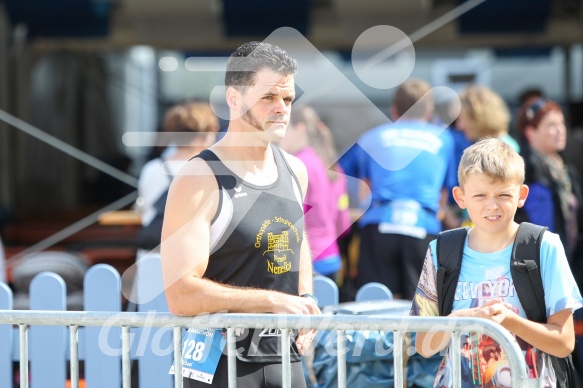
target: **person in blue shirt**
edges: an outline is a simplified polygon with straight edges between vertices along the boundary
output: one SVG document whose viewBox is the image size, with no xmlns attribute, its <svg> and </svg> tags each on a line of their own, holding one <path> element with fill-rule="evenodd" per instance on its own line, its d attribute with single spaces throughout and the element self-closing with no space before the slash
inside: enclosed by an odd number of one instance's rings
<svg viewBox="0 0 583 388">
<path fill-rule="evenodd" d="M 441 229 L 440 214 L 448 192 L 456 183 L 453 140 L 450 133 L 443 128 L 430 123 L 433 116 L 433 106 L 429 83 L 419 79 L 410 79 L 397 88 L 391 108 L 391 115 L 394 122 L 381 125 L 366 132 L 359 138 L 358 142 L 341 157 L 340 164 L 346 174 L 364 180 L 370 187 L 371 193 L 370 204 L 360 219 L 361 237 L 357 281 L 357 288 L 369 282 L 379 282 L 390 288 L 396 298 L 412 299 L 422 269 L 424 252 L 427 245 Z"/>
</svg>

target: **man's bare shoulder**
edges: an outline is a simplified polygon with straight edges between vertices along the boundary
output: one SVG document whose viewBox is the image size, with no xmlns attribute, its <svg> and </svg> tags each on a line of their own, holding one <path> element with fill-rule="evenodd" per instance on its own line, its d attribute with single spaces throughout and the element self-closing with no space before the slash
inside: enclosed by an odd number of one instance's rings
<svg viewBox="0 0 583 388">
<path fill-rule="evenodd" d="M 217 180 L 210 167 L 205 161 L 200 158 L 193 158 L 186 163 L 180 170 L 173 181 L 171 191 L 181 194 L 180 197 L 193 195 L 199 193 L 205 192 L 209 193 L 218 189 Z"/>
</svg>

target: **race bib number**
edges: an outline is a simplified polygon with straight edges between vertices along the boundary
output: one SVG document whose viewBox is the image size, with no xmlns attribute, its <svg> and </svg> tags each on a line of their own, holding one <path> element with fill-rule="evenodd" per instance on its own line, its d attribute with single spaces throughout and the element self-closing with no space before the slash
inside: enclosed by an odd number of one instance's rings
<svg viewBox="0 0 583 388">
<path fill-rule="evenodd" d="M 426 238 L 427 232 L 422 223 L 422 218 L 424 214 L 424 211 L 418 202 L 410 200 L 394 200 L 385 206 L 383 217 L 384 222 L 380 222 L 378 227 L 379 233 L 386 233 L 401 234 L 419 238 Z"/>
<path fill-rule="evenodd" d="M 211 384 L 226 343 L 226 337 L 220 329 L 189 328 L 183 340 L 182 353 L 182 376 L 209 384 Z M 169 374 L 174 374 L 174 364 L 170 369 Z"/>
</svg>

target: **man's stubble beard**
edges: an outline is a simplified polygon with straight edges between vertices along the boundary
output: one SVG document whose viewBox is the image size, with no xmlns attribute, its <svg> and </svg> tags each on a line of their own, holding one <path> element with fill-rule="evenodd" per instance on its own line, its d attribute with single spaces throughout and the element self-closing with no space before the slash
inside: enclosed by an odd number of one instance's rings
<svg viewBox="0 0 583 388">
<path fill-rule="evenodd" d="M 244 114 L 241 116 L 243 120 L 244 121 L 253 127 L 260 131 L 265 132 L 265 128 L 261 125 L 255 116 L 251 113 L 251 109 L 247 106 L 245 104 L 243 107 Z"/>
<path fill-rule="evenodd" d="M 257 119 L 252 113 L 250 108 L 246 105 L 244 105 L 243 108 L 243 112 L 244 112 L 241 116 L 241 117 L 245 122 L 253 127 L 258 130 L 264 132 L 266 132 L 269 127 L 267 124 L 263 125 Z M 284 116 L 278 116 L 276 117 L 270 118 L 270 120 L 276 121 L 282 117 Z M 289 125 L 289 120 L 288 123 Z"/>
</svg>

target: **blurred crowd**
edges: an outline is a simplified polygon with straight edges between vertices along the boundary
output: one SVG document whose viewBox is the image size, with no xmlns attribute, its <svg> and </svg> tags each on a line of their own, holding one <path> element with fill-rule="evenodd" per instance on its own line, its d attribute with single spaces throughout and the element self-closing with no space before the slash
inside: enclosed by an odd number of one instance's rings
<svg viewBox="0 0 583 388">
<path fill-rule="evenodd" d="M 495 91 L 483 85 L 471 85 L 457 95 L 433 95 L 431 85 L 421 79 L 410 79 L 396 90 L 387 115 L 391 121 L 364 132 L 354 146 L 343 150 L 335 149 L 334 128 L 328 127 L 315 108 L 307 106 L 294 106 L 286 135 L 278 145 L 287 152 L 300 158 L 308 168 L 309 184 L 304 206 L 305 220 L 315 273 L 329 277 L 341 287 L 341 301 L 353 300 L 357 289 L 368 282 L 378 282 L 387 286 L 397 298 L 411 299 L 418 281 L 427 245 L 442 230 L 471 225 L 468 215 L 457 206 L 450 191 L 457 184 L 457 169 L 463 150 L 479 139 L 493 137 L 501 139 L 522 155 L 526 163 L 526 180 L 530 193 L 525 206 L 515 215 L 518 222 L 527 221 L 546 226 L 560 236 L 576 279 L 583 279 L 583 266 L 581 153 L 573 150 L 583 149 L 583 128 L 570 128 L 563 109 L 558 103 L 547 99 L 542 91 L 535 89 L 525 91 L 517 100 L 519 108 L 513 115 L 504 99 Z M 168 109 L 162 128 L 167 144 L 160 156 L 152 159 L 144 166 L 140 174 L 138 207 L 145 229 L 155 217 L 155 203 L 166 191 L 172 178 L 186 161 L 214 142 L 220 133 L 219 124 L 208 103 L 187 101 Z M 141 254 L 152 247 L 144 246 Z M 185 138 L 171 137 L 178 133 Z"/>
<path fill-rule="evenodd" d="M 328 277 L 340 287 L 340 302 L 353 301 L 357 290 L 365 284 L 376 282 L 385 285 L 397 299 L 413 299 L 429 243 L 443 230 L 472 225 L 469 215 L 458 207 L 451 194 L 458 181 L 457 170 L 464 150 L 482 138 L 499 138 L 520 154 L 526 163 L 526 182 L 530 190 L 525 206 L 517 210 L 515 220 L 545 226 L 560 237 L 570 266 L 579 288 L 583 289 L 583 189 L 580 176 L 583 172 L 583 127 L 573 128 L 560 104 L 545 97 L 544 92 L 534 89 L 525 91 L 518 99 L 518 109 L 513 113 L 502 97 L 488 86 L 471 85 L 458 94 L 434 95 L 430 83 L 420 79 L 409 79 L 396 90 L 387 114 L 390 120 L 361 134 L 356 143 L 347 149 L 336 149 L 335 129 L 328 126 L 314 106 L 294 106 L 286 135 L 276 146 L 300 159 L 306 166 L 309 182 L 304 203 L 305 228 L 311 251 L 314 274 Z M 220 122 L 207 102 L 188 101 L 172 106 L 165 114 L 160 135 L 167 145 L 141 168 L 138 185 L 139 197 L 134 207 L 141 214 L 142 230 L 138 243 L 138 259 L 158 249 L 166 198 L 172 180 L 189 160 L 214 143 L 222 134 Z M 5 281 L 4 254 L 0 240 L 0 282 Z"/>
</svg>

